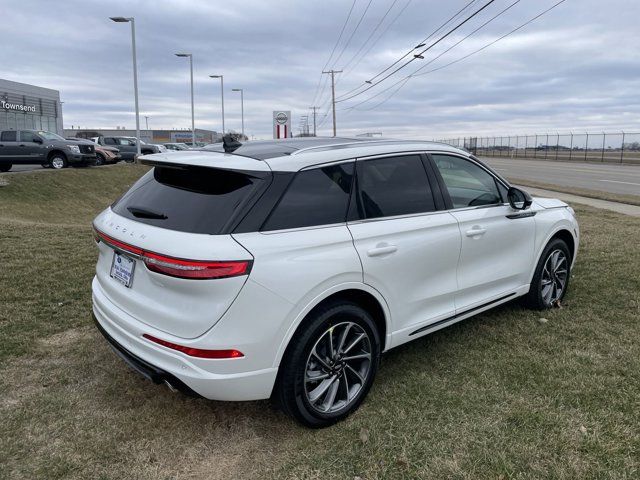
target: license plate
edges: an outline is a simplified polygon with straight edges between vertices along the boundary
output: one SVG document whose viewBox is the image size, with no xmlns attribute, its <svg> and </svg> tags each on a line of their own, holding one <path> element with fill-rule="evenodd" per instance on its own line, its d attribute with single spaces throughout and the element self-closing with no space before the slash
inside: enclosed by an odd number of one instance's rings
<svg viewBox="0 0 640 480">
<path fill-rule="evenodd" d="M 135 260 L 128 257 L 117 252 L 114 252 L 110 275 L 113 278 L 129 288 L 131 287 L 135 266 Z"/>
</svg>

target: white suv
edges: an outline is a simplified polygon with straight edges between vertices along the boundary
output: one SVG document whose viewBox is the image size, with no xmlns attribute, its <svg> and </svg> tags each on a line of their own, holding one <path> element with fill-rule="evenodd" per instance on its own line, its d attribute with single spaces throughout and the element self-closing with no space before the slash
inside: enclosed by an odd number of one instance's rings
<svg viewBox="0 0 640 480">
<path fill-rule="evenodd" d="M 154 166 L 123 196 L 94 220 L 99 256 L 93 286 L 93 309 L 99 330 L 127 363 L 154 382 L 211 399 L 236 401 L 273 398 L 285 411 L 307 426 L 326 426 L 356 410 L 370 389 L 383 352 L 518 297 L 534 308 L 549 308 L 561 300 L 566 291 L 580 236 L 573 210 L 559 200 L 535 199 L 515 188 L 472 155 L 447 145 L 424 142 L 317 138 L 225 144 L 226 152 L 194 151 L 146 156 L 142 162 Z"/>
</svg>

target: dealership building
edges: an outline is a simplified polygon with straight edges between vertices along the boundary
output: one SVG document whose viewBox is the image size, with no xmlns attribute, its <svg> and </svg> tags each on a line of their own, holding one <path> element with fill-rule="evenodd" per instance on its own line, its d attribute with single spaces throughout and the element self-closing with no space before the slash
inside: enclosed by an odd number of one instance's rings
<svg viewBox="0 0 640 480">
<path fill-rule="evenodd" d="M 55 90 L 7 80 L 0 79 L 0 131 L 5 130 L 33 129 L 53 132 L 62 135 L 63 131 L 63 124 L 62 111 L 59 91 Z"/>
</svg>

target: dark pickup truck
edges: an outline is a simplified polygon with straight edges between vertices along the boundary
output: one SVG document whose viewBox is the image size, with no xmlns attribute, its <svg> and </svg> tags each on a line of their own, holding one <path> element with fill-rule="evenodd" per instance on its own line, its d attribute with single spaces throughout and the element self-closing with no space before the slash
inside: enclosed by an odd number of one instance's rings
<svg viewBox="0 0 640 480">
<path fill-rule="evenodd" d="M 96 161 L 95 145 L 91 142 L 86 140 L 68 140 L 52 132 L 33 130 L 8 130 L 0 132 L 0 172 L 8 172 L 14 164 L 38 164 L 56 169 L 64 168 L 68 166 L 87 165 L 95 165 Z"/>
</svg>

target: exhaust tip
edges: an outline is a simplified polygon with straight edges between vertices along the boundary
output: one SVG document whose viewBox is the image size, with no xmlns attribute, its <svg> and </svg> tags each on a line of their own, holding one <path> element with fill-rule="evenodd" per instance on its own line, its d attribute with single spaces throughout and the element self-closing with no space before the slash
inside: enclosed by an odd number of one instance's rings
<svg viewBox="0 0 640 480">
<path fill-rule="evenodd" d="M 177 393 L 178 391 L 178 389 L 173 386 L 169 381 L 165 379 L 164 382 L 165 385 L 169 388 L 172 393 Z"/>
</svg>

